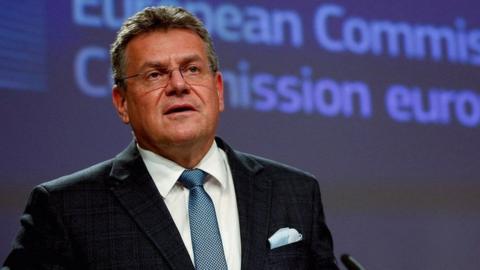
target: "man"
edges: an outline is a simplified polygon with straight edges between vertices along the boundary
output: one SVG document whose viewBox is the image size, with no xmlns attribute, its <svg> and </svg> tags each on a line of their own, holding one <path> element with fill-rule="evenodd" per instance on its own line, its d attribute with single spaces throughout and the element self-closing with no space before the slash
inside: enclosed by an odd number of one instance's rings
<svg viewBox="0 0 480 270">
<path fill-rule="evenodd" d="M 112 46 L 111 53 L 115 85 L 112 92 L 113 102 L 122 121 L 131 126 L 135 139 L 129 147 L 114 158 L 79 172 L 37 186 L 32 193 L 21 221 L 22 227 L 14 243 L 14 248 L 4 264 L 6 269 L 287 269 L 338 269 L 333 255 L 331 235 L 325 223 L 318 185 L 313 177 L 296 169 L 267 160 L 232 150 L 227 144 L 215 135 L 220 112 L 224 109 L 222 76 L 218 69 L 218 61 L 209 35 L 199 20 L 181 8 L 146 8 L 126 21 Z"/>
</svg>

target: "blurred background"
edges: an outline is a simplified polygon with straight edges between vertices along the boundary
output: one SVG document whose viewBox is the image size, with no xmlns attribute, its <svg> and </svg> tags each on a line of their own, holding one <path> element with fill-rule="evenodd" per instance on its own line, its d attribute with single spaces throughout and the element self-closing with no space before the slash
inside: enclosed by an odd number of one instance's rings
<svg viewBox="0 0 480 270">
<path fill-rule="evenodd" d="M 119 121 L 111 104 L 110 93 L 111 85 L 108 48 L 123 20 L 145 6 L 168 4 L 184 6 L 202 19 L 213 36 L 225 80 L 226 110 L 222 116 L 219 135 L 235 148 L 293 165 L 316 175 L 321 186 L 327 221 L 333 233 L 336 255 L 349 252 L 368 269 L 474 269 L 480 265 L 480 153 L 480 18 L 478 14 L 480 2 L 471 0 L 443 1 L 415 0 L 393 1 L 228 1 L 78 0 L 64 1 L 24 0 L 0 2 L 0 114 L 3 118 L 0 145 L 0 260 L 5 260 L 19 225 L 19 219 L 31 189 L 36 185 L 112 157 L 122 150 L 132 139 L 129 128 Z"/>
</svg>

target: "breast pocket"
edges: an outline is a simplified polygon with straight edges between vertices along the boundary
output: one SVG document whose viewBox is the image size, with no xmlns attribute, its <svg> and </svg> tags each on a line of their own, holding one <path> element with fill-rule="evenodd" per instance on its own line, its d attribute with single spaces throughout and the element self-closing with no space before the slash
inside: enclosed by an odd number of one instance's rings
<svg viewBox="0 0 480 270">
<path fill-rule="evenodd" d="M 267 269 L 283 270 L 284 269 L 295 270 L 308 269 L 308 257 L 309 259 L 308 250 L 302 240 L 298 242 L 294 243 L 273 249 L 269 251 L 268 256 L 267 265 Z"/>
</svg>

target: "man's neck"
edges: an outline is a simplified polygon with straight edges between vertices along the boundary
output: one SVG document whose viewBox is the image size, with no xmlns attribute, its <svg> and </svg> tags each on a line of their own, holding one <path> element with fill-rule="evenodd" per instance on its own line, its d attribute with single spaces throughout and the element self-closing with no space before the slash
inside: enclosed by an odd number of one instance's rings
<svg viewBox="0 0 480 270">
<path fill-rule="evenodd" d="M 147 145 L 143 145 L 139 143 L 140 147 L 144 148 L 157 154 L 176 163 L 184 168 L 191 169 L 198 165 L 203 158 L 207 153 L 211 147 L 215 139 L 211 139 L 205 143 L 196 143 L 176 145 L 171 145 L 159 147 L 151 147 Z"/>
</svg>

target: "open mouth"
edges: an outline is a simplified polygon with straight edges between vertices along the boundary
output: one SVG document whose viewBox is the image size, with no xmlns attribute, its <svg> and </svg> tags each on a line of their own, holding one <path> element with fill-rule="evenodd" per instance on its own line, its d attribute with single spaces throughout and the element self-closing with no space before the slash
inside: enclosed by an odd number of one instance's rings
<svg viewBox="0 0 480 270">
<path fill-rule="evenodd" d="M 165 115 L 177 113 L 179 113 L 191 111 L 195 111 L 195 108 L 194 110 L 193 106 L 186 104 L 181 104 L 179 105 L 175 105 L 171 106 L 166 110 Z"/>
</svg>

